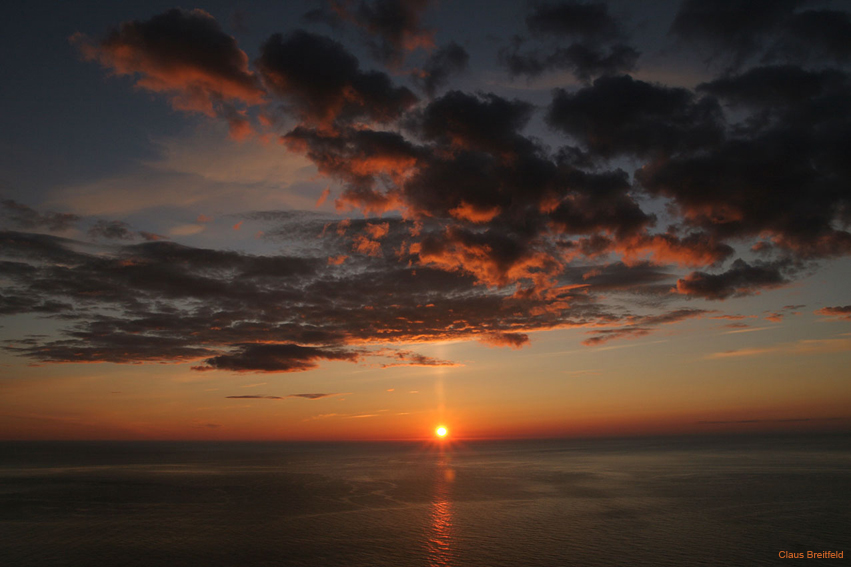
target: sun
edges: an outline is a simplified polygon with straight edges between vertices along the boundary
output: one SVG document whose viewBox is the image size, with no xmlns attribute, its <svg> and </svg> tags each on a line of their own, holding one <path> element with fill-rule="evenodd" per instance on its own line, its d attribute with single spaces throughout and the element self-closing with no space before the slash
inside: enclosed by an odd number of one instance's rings
<svg viewBox="0 0 851 567">
<path fill-rule="evenodd" d="M 438 437 L 440 438 L 444 438 L 448 433 L 447 427 L 441 426 L 437 428 L 436 428 L 435 432 Z"/>
</svg>

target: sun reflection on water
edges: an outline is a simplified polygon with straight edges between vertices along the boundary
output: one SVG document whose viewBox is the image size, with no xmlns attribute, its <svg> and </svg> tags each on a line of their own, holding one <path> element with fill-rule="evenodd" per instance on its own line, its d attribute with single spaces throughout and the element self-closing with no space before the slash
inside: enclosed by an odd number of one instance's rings
<svg viewBox="0 0 851 567">
<path fill-rule="evenodd" d="M 455 477 L 455 472 L 451 467 L 448 460 L 445 456 L 441 456 L 435 471 L 435 485 L 430 514 L 431 523 L 427 543 L 429 566 L 448 566 L 454 564 L 452 547 L 453 539 L 451 485 Z"/>
</svg>

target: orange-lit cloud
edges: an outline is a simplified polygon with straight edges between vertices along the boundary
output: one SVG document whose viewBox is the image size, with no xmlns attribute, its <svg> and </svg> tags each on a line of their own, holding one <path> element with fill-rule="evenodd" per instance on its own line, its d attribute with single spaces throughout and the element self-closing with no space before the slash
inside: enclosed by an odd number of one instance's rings
<svg viewBox="0 0 851 567">
<path fill-rule="evenodd" d="M 76 32 L 70 39 L 87 60 L 96 60 L 116 75 L 137 75 L 136 84 L 139 88 L 166 94 L 174 108 L 202 113 L 211 116 L 218 116 L 224 103 L 260 104 L 264 100 L 265 92 L 255 74 L 248 69 L 248 57 L 238 46 L 235 39 L 225 33 L 211 15 L 199 9 L 188 11 L 174 9 L 144 21 L 131 21 L 123 23 L 100 42 Z M 237 138 L 245 136 L 248 131 L 244 122 L 232 117 L 232 133 Z"/>
<path fill-rule="evenodd" d="M 823 316 L 846 320 L 851 320 L 851 304 L 846 306 L 825 307 L 817 310 L 813 313 Z"/>
</svg>

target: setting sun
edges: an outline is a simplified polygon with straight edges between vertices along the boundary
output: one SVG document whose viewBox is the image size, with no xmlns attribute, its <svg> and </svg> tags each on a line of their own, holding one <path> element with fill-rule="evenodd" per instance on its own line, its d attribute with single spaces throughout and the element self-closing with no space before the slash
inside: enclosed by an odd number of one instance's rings
<svg viewBox="0 0 851 567">
<path fill-rule="evenodd" d="M 445 427 L 441 426 L 436 429 L 436 435 L 441 438 L 446 436 L 448 432 L 448 431 Z"/>
</svg>

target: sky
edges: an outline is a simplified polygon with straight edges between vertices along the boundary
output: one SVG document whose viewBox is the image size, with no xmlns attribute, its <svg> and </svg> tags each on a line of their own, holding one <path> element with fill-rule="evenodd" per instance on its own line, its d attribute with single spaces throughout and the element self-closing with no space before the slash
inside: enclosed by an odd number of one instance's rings
<svg viewBox="0 0 851 567">
<path fill-rule="evenodd" d="M 849 430 L 851 418 L 851 12 L 845 2 L 695 0 L 640 2 L 440 2 L 425 0 L 335 0 L 294 2 L 12 2 L 0 27 L 0 148 L 0 439 L 380 440 L 429 438 L 443 424 L 454 439 Z"/>
</svg>

